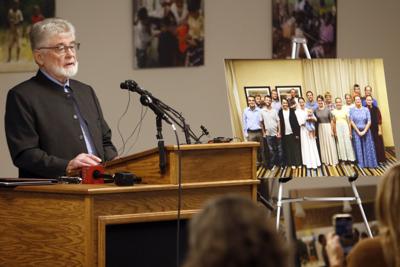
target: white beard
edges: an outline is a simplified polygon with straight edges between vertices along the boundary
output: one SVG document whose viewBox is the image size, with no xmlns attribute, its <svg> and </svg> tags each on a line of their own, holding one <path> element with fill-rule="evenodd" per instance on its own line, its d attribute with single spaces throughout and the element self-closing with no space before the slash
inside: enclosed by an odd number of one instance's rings
<svg viewBox="0 0 400 267">
<path fill-rule="evenodd" d="M 74 65 L 70 67 L 66 68 L 60 67 L 53 67 L 53 72 L 58 76 L 64 77 L 69 79 L 70 78 L 76 75 L 78 71 L 78 61 L 76 61 Z"/>
</svg>

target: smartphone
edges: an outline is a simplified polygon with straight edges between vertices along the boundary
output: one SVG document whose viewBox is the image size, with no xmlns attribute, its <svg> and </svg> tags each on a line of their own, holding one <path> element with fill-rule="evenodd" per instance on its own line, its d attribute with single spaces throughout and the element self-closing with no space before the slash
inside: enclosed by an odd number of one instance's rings
<svg viewBox="0 0 400 267">
<path fill-rule="evenodd" d="M 335 214 L 333 217 L 333 225 L 335 230 L 335 234 L 339 236 L 341 244 L 346 255 L 349 251 L 350 251 L 354 243 L 353 236 L 353 220 L 351 215 L 349 214 Z"/>
</svg>

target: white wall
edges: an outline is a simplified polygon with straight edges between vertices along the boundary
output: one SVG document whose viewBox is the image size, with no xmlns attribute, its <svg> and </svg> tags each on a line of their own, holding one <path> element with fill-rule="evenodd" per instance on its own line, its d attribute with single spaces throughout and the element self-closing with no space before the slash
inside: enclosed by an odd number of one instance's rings
<svg viewBox="0 0 400 267">
<path fill-rule="evenodd" d="M 78 33 L 78 39 L 82 44 L 79 54 L 80 68 L 78 79 L 92 85 L 96 90 L 106 118 L 114 132 L 113 141 L 118 146 L 122 145 L 116 130 L 117 120 L 124 110 L 127 100 L 127 93 L 119 89 L 119 83 L 126 79 L 133 79 L 156 96 L 184 114 L 194 131 L 198 133 L 200 124 L 207 126 L 213 136 L 231 136 L 231 130 L 226 92 L 223 62 L 223 58 L 270 58 L 272 54 L 271 27 L 271 0 L 205 0 L 206 33 L 205 48 L 205 66 L 196 68 L 186 68 L 135 70 L 132 63 L 132 19 L 131 0 L 108 1 L 104 0 L 68 1 L 56 1 L 57 16 L 66 18 L 76 25 Z M 393 114 L 399 114 L 400 106 L 395 103 L 399 99 L 400 78 L 398 74 L 400 55 L 396 49 L 400 40 L 397 17 L 400 9 L 400 2 L 396 0 L 379 1 L 371 0 L 358 1 L 354 0 L 339 1 L 338 10 L 338 57 L 384 57 L 389 101 L 391 112 L 396 146 L 400 146 L 400 134 L 396 131 L 400 123 Z M 32 76 L 34 73 L 0 74 L 0 117 L 4 117 L 5 98 L 8 90 L 17 83 Z M 156 146 L 154 115 L 148 112 L 137 145 L 132 152 Z M 11 163 L 4 135 L 4 131 L 0 131 L 0 148 L 1 176 L 16 176 L 17 172 Z M 140 105 L 137 95 L 133 95 L 133 106 L 129 114 L 123 121 L 123 128 L 126 135 L 135 126 L 139 119 Z M 174 142 L 169 127 L 164 126 L 164 134 L 169 144 Z M 0 128 L 4 129 L 3 118 L 0 122 Z"/>
</svg>

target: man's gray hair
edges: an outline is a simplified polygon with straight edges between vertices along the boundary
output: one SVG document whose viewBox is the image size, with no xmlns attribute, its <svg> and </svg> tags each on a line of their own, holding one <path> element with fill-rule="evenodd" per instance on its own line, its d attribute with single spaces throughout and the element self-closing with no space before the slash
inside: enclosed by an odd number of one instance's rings
<svg viewBox="0 0 400 267">
<path fill-rule="evenodd" d="M 42 21 L 35 23 L 32 28 L 30 33 L 30 37 L 31 47 L 32 51 L 44 45 L 45 41 L 51 36 L 63 33 L 70 33 L 75 37 L 75 28 L 71 23 L 66 20 L 58 18 L 49 18 Z"/>
</svg>

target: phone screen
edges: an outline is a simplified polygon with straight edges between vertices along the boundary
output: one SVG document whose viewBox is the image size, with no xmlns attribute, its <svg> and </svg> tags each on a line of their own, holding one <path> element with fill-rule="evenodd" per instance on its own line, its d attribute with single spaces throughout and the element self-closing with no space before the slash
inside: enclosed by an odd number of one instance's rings
<svg viewBox="0 0 400 267">
<path fill-rule="evenodd" d="M 352 237 L 352 218 L 350 217 L 337 217 L 335 220 L 335 233 L 341 237 Z"/>
<path fill-rule="evenodd" d="M 335 228 L 335 233 L 339 236 L 341 245 L 342 245 L 345 254 L 348 254 L 352 247 L 354 242 L 353 239 L 353 235 L 352 218 L 349 214 L 348 216 L 338 216 L 334 218 Z"/>
</svg>

